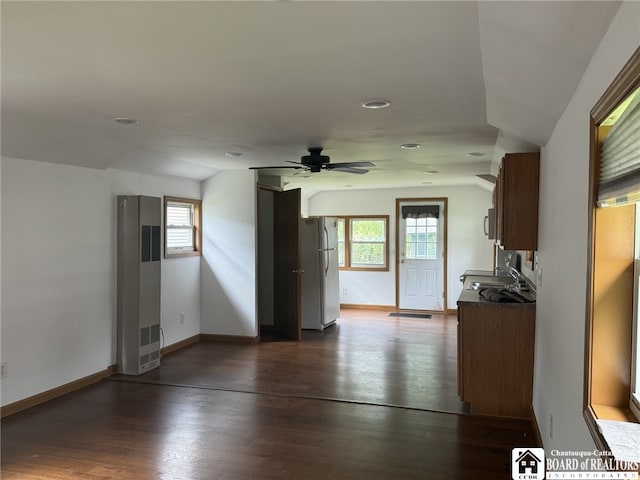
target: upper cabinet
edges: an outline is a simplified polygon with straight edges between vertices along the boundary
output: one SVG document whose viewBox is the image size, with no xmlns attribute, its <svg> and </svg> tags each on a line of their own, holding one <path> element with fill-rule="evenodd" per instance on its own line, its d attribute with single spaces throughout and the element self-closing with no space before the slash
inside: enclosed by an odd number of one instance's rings
<svg viewBox="0 0 640 480">
<path fill-rule="evenodd" d="M 537 250 L 538 224 L 539 172 L 539 152 L 523 153 L 506 154 L 502 160 L 494 192 L 496 243 L 507 250 Z"/>
</svg>

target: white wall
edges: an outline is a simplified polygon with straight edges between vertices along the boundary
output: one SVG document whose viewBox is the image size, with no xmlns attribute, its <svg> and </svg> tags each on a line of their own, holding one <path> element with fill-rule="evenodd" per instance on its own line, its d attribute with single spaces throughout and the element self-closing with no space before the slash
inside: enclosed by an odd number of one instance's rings
<svg viewBox="0 0 640 480">
<path fill-rule="evenodd" d="M 0 292 L 2 292 L 2 256 L 1 240 L 2 238 L 2 226 L 0 221 Z M 1 187 L 2 183 L 1 179 L 2 167 L 2 157 L 0 157 L 0 219 L 1 217 L 2 208 L 1 193 Z M 2 343 L 0 340 L 0 362 L 4 362 L 4 355 L 2 347 Z M 0 334 L 2 330 L 2 310 L 0 307 Z M 0 401 L 2 397 L 2 382 L 0 379 Z M 0 304 L 2 303 L 0 298 Z"/>
<path fill-rule="evenodd" d="M 309 215 L 389 215 L 390 243 L 390 271 L 384 272 L 340 271 L 341 303 L 346 304 L 396 306 L 395 283 L 396 270 L 395 259 L 396 247 L 395 243 L 396 229 L 396 198 L 425 198 L 448 197 L 448 262 L 447 305 L 449 309 L 457 308 L 456 302 L 462 287 L 458 276 L 468 269 L 493 269 L 493 257 L 492 242 L 483 234 L 484 218 L 491 205 L 491 192 L 474 185 L 469 186 L 393 189 L 332 191 L 319 193 L 309 199 Z M 347 295 L 342 294 L 343 288 L 347 288 Z"/>
<path fill-rule="evenodd" d="M 94 170 L 7 158 L 3 158 L 2 167 L 2 293 L 2 354 L 8 368 L 8 377 L 2 380 L 2 405 L 7 404 L 104 369 L 111 363 L 111 326 L 109 298 L 111 264 L 109 191 L 106 172 Z"/>
<path fill-rule="evenodd" d="M 248 171 L 225 171 L 217 174 L 202 183 L 203 204 L 203 257 L 201 267 L 201 333 L 206 334 L 229 335 L 255 337 L 258 333 L 256 310 L 257 285 L 256 272 L 256 206 L 256 173 Z"/>
<path fill-rule="evenodd" d="M 541 152 L 541 171 L 539 237 L 539 264 L 542 269 L 542 280 L 538 286 L 534 391 L 534 408 L 546 450 L 593 450 L 594 444 L 582 418 L 583 396 L 586 280 L 587 250 L 589 137 L 589 112 L 640 43 L 640 2 L 626 2 L 621 7 L 594 56 L 572 100 L 558 122 L 550 140 Z M 550 418 L 553 414 L 553 437 L 550 431 Z"/>
<path fill-rule="evenodd" d="M 115 171 L 104 171 L 3 157 L 1 166 L 2 250 L 1 334 L 2 360 L 7 362 L 8 376 L 2 380 L 2 406 L 103 370 L 116 361 L 115 333 L 116 329 L 116 194 L 175 195 L 199 198 L 200 184 L 194 181 L 161 178 Z M 163 286 L 162 323 L 166 345 L 199 332 L 199 258 L 163 260 Z M 179 327 L 172 308 L 185 308 L 185 324 Z"/>
</svg>

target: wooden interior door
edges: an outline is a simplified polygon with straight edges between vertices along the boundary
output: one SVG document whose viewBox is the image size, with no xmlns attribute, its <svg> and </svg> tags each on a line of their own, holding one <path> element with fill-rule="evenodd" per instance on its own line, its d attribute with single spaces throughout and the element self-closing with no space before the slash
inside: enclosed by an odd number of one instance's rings
<svg viewBox="0 0 640 480">
<path fill-rule="evenodd" d="M 301 340 L 301 270 L 299 238 L 299 230 L 301 193 L 300 188 L 282 192 L 276 192 L 274 197 L 274 329 L 277 335 L 290 339 Z"/>
</svg>

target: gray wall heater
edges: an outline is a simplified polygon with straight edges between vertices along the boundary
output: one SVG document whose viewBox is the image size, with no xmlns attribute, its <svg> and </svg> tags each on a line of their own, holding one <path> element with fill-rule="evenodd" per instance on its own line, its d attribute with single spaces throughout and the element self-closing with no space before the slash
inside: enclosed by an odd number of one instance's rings
<svg viewBox="0 0 640 480">
<path fill-rule="evenodd" d="M 138 375 L 160 366 L 160 311 L 161 277 L 161 227 L 162 205 L 160 198 L 143 196 L 118 196 L 117 259 L 117 355 L 118 373 Z"/>
</svg>

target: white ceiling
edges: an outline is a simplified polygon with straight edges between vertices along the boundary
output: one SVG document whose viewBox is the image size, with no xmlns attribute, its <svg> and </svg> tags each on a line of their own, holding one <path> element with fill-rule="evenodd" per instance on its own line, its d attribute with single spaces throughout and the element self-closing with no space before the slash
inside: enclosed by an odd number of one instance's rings
<svg viewBox="0 0 640 480">
<path fill-rule="evenodd" d="M 536 149 L 547 141 L 620 3 L 607 1 L 531 2 L 262 1 L 196 2 L 1 2 L 2 155 L 103 169 L 108 168 L 203 179 L 221 170 L 285 164 L 299 159 L 309 146 L 321 145 L 334 162 L 370 160 L 377 165 L 366 175 L 327 172 L 293 175 L 296 170 L 286 170 L 288 186 L 303 186 L 308 192 L 327 189 L 414 186 L 483 183 L 474 176 L 491 172 L 493 161 L 507 151 Z M 360 102 L 374 98 L 390 100 L 390 108 L 365 111 Z M 126 126 L 113 122 L 114 116 L 139 119 L 139 124 Z M 402 143 L 421 143 L 419 150 L 400 150 Z M 242 152 L 242 157 L 225 157 L 225 152 Z M 466 155 L 471 152 L 484 153 L 477 158 Z"/>
</svg>

